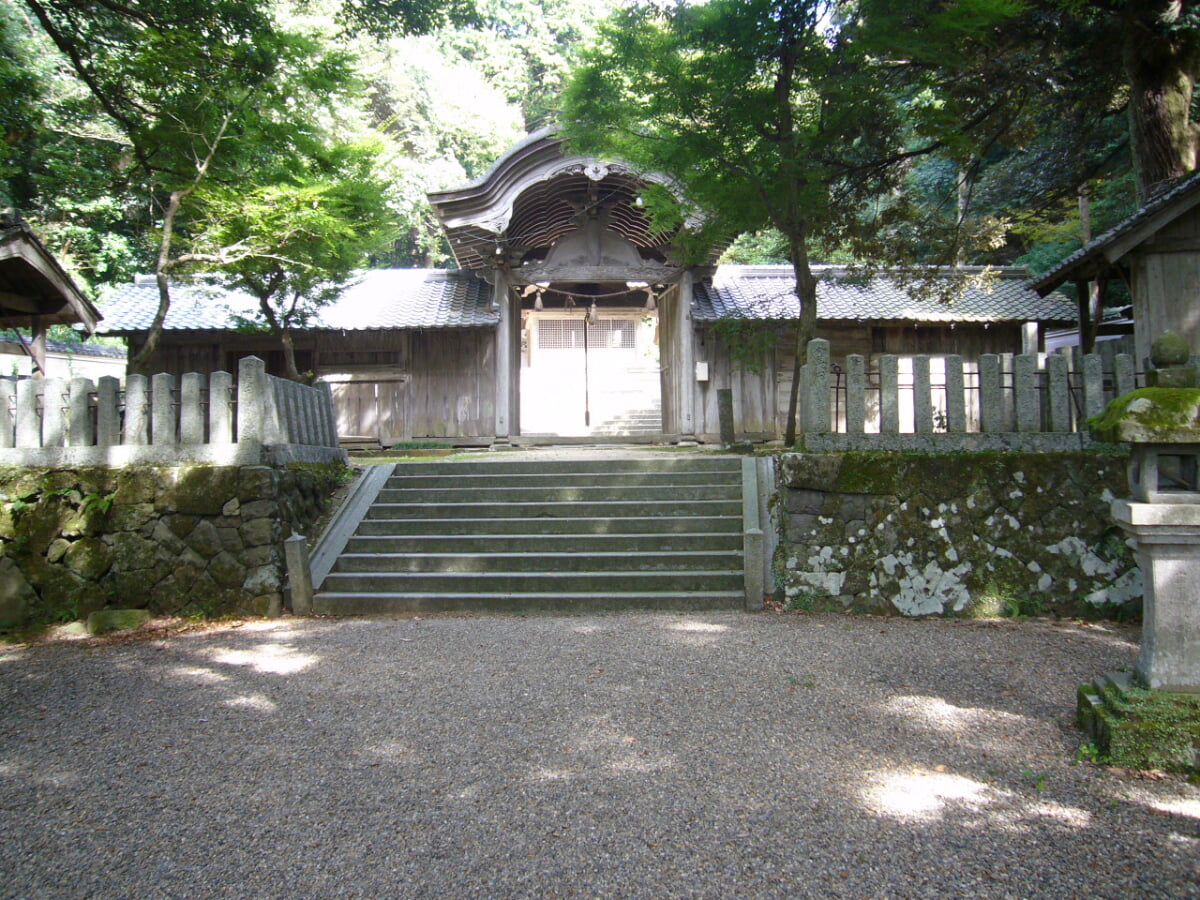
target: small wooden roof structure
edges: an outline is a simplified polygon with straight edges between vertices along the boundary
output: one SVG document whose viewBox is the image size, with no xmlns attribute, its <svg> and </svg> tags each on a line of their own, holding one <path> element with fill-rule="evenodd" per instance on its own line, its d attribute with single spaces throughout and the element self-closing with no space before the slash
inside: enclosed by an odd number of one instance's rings
<svg viewBox="0 0 1200 900">
<path fill-rule="evenodd" d="M 30 229 L 15 213 L 8 211 L 0 216 L 0 327 L 34 327 L 53 324 L 82 324 L 91 333 L 101 317 L 97 309 L 87 300 L 61 266 Z"/>
<path fill-rule="evenodd" d="M 1076 283 L 1082 330 L 1087 317 L 1099 315 L 1099 309 L 1086 310 L 1085 295 L 1088 284 L 1118 277 L 1129 285 L 1132 296 L 1138 358 L 1148 357 L 1150 343 L 1164 330 L 1177 330 L 1195 346 L 1200 339 L 1200 173 L 1193 174 L 1155 198 L 1120 223 L 1084 246 L 1031 284 L 1044 297 L 1068 280 Z"/>
<path fill-rule="evenodd" d="M 91 334 L 101 317 L 99 312 L 83 295 L 58 262 L 15 211 L 5 210 L 0 216 L 0 328 L 30 328 L 33 334 L 31 345 L 27 348 L 40 372 L 45 372 L 46 328 L 53 324 L 82 324 Z"/>
<path fill-rule="evenodd" d="M 1120 275 L 1123 261 L 1132 250 L 1154 237 L 1157 233 L 1200 204 L 1200 172 L 1186 179 L 1148 203 L 1111 229 L 1094 239 L 1033 282 L 1034 289 L 1044 296 L 1068 281 L 1091 281 Z"/>
</svg>

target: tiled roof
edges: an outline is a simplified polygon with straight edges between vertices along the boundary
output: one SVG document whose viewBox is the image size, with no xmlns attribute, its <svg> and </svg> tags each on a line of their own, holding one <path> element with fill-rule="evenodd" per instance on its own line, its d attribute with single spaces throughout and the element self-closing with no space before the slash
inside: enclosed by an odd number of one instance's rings
<svg viewBox="0 0 1200 900">
<path fill-rule="evenodd" d="M 884 273 L 865 279 L 856 278 L 837 267 L 813 267 L 818 277 L 818 318 L 822 320 L 946 322 L 1042 321 L 1053 322 L 1073 322 L 1076 318 L 1075 306 L 1060 295 L 1040 296 L 1030 288 L 1026 269 L 967 269 L 968 281 L 958 287 L 948 275 L 927 279 L 923 277 L 907 288 Z M 797 318 L 800 306 L 794 292 L 795 281 L 791 266 L 720 266 L 713 277 L 696 284 L 694 318 L 706 322 L 724 318 L 789 319 Z M 950 301 L 941 300 L 942 286 Z"/>
<path fill-rule="evenodd" d="M 81 342 L 47 339 L 45 347 L 48 351 L 72 355 L 111 358 L 125 358 L 127 354 L 126 348 Z M 30 345 L 30 339 L 11 330 L 0 330 L 0 344 L 11 345 L 23 344 Z"/>
<path fill-rule="evenodd" d="M 1095 258 L 1099 258 L 1110 244 L 1173 205 L 1190 198 L 1200 190 L 1200 172 L 1183 180 L 1174 187 L 1152 200 L 1119 223 L 1064 259 L 1032 283 L 1040 291 L 1052 290 L 1070 278 L 1071 272 L 1082 264 Z"/>
<path fill-rule="evenodd" d="M 489 285 L 469 272 L 456 270 L 386 269 L 363 272 L 331 305 L 322 308 L 306 328 L 332 330 L 417 329 L 495 326 L 499 313 L 490 307 Z M 257 301 L 246 293 L 225 288 L 218 281 L 194 279 L 171 284 L 171 306 L 164 325 L 165 330 L 219 330 L 237 327 L 239 319 L 253 318 L 258 308 Z M 118 289 L 101 305 L 104 317 L 98 333 L 125 333 L 149 330 L 159 300 L 153 279 L 143 279 Z"/>
</svg>

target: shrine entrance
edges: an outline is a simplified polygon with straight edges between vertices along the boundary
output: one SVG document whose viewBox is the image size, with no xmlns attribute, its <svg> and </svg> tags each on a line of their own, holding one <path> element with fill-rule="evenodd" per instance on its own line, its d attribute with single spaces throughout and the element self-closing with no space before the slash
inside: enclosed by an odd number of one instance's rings
<svg viewBox="0 0 1200 900">
<path fill-rule="evenodd" d="M 645 438 L 662 434 L 662 419 L 657 310 L 624 306 L 583 306 L 550 308 L 548 302 L 543 309 L 523 309 L 520 384 L 521 435 L 594 436 Z"/>
</svg>

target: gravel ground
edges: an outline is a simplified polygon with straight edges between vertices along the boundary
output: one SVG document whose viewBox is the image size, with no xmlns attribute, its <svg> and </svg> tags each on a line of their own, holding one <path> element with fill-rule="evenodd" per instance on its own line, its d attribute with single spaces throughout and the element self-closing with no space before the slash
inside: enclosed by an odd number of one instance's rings
<svg viewBox="0 0 1200 900">
<path fill-rule="evenodd" d="M 18 898 L 506 898 L 511 897 L 1200 898 L 1200 789 L 1172 776 L 1158 779 L 1072 764 L 1081 738 L 1071 725 L 1076 684 L 1134 661 L 1137 633 L 1113 627 L 1037 622 L 969 622 L 726 614 L 263 621 L 139 640 L 56 642 L 0 651 L 0 896 Z"/>
</svg>

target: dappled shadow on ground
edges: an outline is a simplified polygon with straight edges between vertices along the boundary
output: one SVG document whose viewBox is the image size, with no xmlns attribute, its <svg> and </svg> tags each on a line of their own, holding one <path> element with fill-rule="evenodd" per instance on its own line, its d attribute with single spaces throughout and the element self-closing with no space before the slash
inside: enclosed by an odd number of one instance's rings
<svg viewBox="0 0 1200 900">
<path fill-rule="evenodd" d="M 1082 625 L 943 623 L 851 618 L 689 614 L 586 617 L 282 620 L 111 645 L 43 646 L 12 652 L 0 669 L 0 807 L 16 839 L 0 845 L 11 896 L 121 896 L 139 884 L 143 896 L 294 896 L 1021 897 L 1113 897 L 1200 897 L 1200 790 L 1176 778 L 1150 780 L 1073 764 L 1081 738 L 1071 725 L 1075 684 L 1134 659 L 1133 632 Z"/>
</svg>

